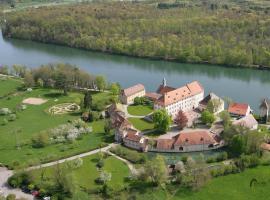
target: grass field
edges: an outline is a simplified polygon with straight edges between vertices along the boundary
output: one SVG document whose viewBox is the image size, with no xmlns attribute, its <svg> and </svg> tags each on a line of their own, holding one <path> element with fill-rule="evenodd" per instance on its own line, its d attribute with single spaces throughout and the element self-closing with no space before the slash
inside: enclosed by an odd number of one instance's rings
<svg viewBox="0 0 270 200">
<path fill-rule="evenodd" d="M 150 106 L 136 105 L 131 105 L 126 109 L 128 109 L 128 113 L 132 115 L 143 116 L 150 114 L 150 113 L 154 111 L 153 110 Z"/>
<path fill-rule="evenodd" d="M 102 143 L 112 142 L 111 136 L 105 134 L 103 128 L 103 121 L 95 122 L 91 124 L 93 128 L 93 133 L 85 136 L 80 140 L 76 140 L 74 143 L 68 144 L 49 145 L 44 148 L 36 149 L 31 147 L 31 138 L 41 131 L 50 129 L 62 124 L 66 123 L 70 120 L 76 119 L 80 117 L 80 113 L 75 113 L 53 116 L 47 112 L 50 107 L 57 104 L 68 102 L 73 102 L 79 104 L 83 97 L 83 93 L 70 92 L 68 96 L 64 96 L 59 91 L 51 89 L 37 89 L 30 92 L 20 92 L 0 100 L 0 108 L 4 108 L 6 107 L 13 110 L 21 103 L 23 99 L 31 97 L 39 97 L 48 100 L 47 102 L 41 105 L 27 105 L 27 110 L 16 112 L 17 118 L 15 121 L 10 122 L 6 125 L 1 125 L 6 116 L 0 116 L 0 163 L 11 165 L 15 160 L 21 164 L 27 162 L 27 164 L 40 162 L 45 162 L 53 160 L 97 148 Z M 99 101 L 109 94 L 100 93 L 96 93 L 92 95 L 94 103 Z M 18 143 L 21 148 L 19 149 L 15 148 Z M 13 84 L 13 81 L 7 81 Z M 19 130 L 17 134 L 15 130 Z"/>
<path fill-rule="evenodd" d="M 22 83 L 21 80 L 14 79 L 10 79 L 6 80 L 5 76 L 4 78 L 0 77 L 0 97 L 4 96 L 12 92 L 15 92 L 19 86 L 21 86 Z"/>
<path fill-rule="evenodd" d="M 269 186 L 270 188 L 270 170 L 269 166 L 262 166 L 252 169 L 247 169 L 245 172 L 212 179 L 209 183 L 198 191 L 194 191 L 186 189 L 180 188 L 176 194 L 172 195 L 160 188 L 152 188 L 142 187 L 142 190 L 136 194 L 135 192 L 133 195 L 136 195 L 136 199 L 139 200 L 149 199 L 158 200 L 170 199 L 175 200 L 217 200 L 215 199 L 224 200 L 248 200 L 269 199 L 270 193 Z M 258 181 L 250 188 L 250 181 L 254 178 Z"/>
<path fill-rule="evenodd" d="M 76 185 L 76 188 L 80 188 L 84 190 L 91 191 L 96 190 L 101 187 L 101 186 L 95 183 L 95 179 L 99 177 L 100 171 L 97 167 L 96 165 L 98 160 L 98 155 L 96 154 L 83 158 L 83 165 L 77 169 L 73 169 L 69 171 L 73 176 L 75 180 L 74 181 Z M 111 156 L 108 157 L 104 159 L 104 167 L 101 169 L 107 172 L 111 173 L 111 181 L 108 182 L 108 185 L 114 189 L 116 191 L 123 189 L 126 185 L 127 187 L 128 183 L 126 179 L 129 175 L 129 169 L 126 164 L 119 160 Z M 42 170 L 45 175 L 48 180 L 52 179 L 53 171 L 53 167 L 51 167 Z M 41 170 L 37 170 L 39 171 L 34 171 L 35 181 L 39 182 L 41 171 Z"/>
<path fill-rule="evenodd" d="M 141 131 L 145 131 L 150 130 L 154 128 L 154 124 L 147 121 L 142 118 L 128 118 L 128 120 L 132 123 L 135 128 Z"/>
</svg>

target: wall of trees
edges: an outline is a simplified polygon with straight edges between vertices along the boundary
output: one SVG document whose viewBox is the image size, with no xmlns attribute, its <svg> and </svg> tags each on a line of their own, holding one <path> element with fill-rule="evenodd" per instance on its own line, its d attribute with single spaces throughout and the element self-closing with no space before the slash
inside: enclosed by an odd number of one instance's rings
<svg viewBox="0 0 270 200">
<path fill-rule="evenodd" d="M 10 13 L 6 16 L 7 22 L 3 29 L 4 36 L 8 37 L 24 39 L 70 46 L 73 47 L 119 54 L 158 59 L 176 60 L 181 62 L 200 63 L 206 63 L 237 66 L 259 67 L 258 66 L 270 67 L 270 21 L 268 12 L 249 9 L 244 9 L 227 6 L 220 7 L 211 5 L 203 6 L 184 6 L 170 7 L 167 9 L 160 9 L 158 4 L 137 3 L 125 2 L 117 2 L 115 3 L 97 3 L 81 4 L 70 6 L 46 7 Z"/>
</svg>

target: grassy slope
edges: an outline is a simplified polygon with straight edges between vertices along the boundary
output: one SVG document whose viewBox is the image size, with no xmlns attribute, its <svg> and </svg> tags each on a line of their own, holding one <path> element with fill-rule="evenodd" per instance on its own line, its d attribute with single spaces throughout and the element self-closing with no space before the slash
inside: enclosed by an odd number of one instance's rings
<svg viewBox="0 0 270 200">
<path fill-rule="evenodd" d="M 154 124 L 146 121 L 144 119 L 140 118 L 128 118 L 128 119 L 133 125 L 133 126 L 139 130 L 144 131 L 150 130 L 154 128 Z"/>
<path fill-rule="evenodd" d="M 21 81 L 16 79 L 9 79 L 7 80 L 0 77 L 0 97 L 6 95 L 11 92 L 16 91 L 17 88 L 21 85 Z"/>
<path fill-rule="evenodd" d="M 30 142 L 32 136 L 44 130 L 52 128 L 64 123 L 70 120 L 79 118 L 80 114 L 70 114 L 55 116 L 49 115 L 46 111 L 53 105 L 65 102 L 74 102 L 79 103 L 83 95 L 79 93 L 71 93 L 67 96 L 62 96 L 57 90 L 42 89 L 38 89 L 31 92 L 20 93 L 17 96 L 13 96 L 9 99 L 5 98 L 0 100 L 0 107 L 6 107 L 13 109 L 24 100 L 23 99 L 30 97 L 39 97 L 49 99 L 46 103 L 38 106 L 28 105 L 26 110 L 17 113 L 18 120 L 11 122 L 4 126 L 0 125 L 0 162 L 7 164 L 9 164 L 16 160 L 20 162 L 25 162 L 31 160 L 31 162 L 37 162 L 40 158 L 44 161 L 52 160 L 57 158 L 62 157 L 96 148 L 103 142 L 111 141 L 109 137 L 105 137 L 103 130 L 103 121 L 95 122 L 92 125 L 95 132 L 86 136 L 81 140 L 76 141 L 72 144 L 61 144 L 53 145 L 40 149 L 32 149 Z M 16 136 L 13 131 L 20 128 L 21 132 L 17 134 L 17 140 L 22 146 L 20 150 L 16 150 Z M 94 95 L 94 102 L 100 99 L 99 95 L 104 96 L 104 94 L 98 94 L 100 93 Z M 6 116 L 0 116 L 0 124 Z M 53 101 L 57 98 L 57 102 Z"/>
</svg>

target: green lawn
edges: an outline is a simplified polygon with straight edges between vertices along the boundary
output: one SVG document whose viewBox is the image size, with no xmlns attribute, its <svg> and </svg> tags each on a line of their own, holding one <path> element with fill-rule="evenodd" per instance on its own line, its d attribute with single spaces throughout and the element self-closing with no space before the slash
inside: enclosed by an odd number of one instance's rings
<svg viewBox="0 0 270 200">
<path fill-rule="evenodd" d="M 128 118 L 128 120 L 132 123 L 135 128 L 141 131 L 145 131 L 150 130 L 154 128 L 154 124 L 147 121 L 142 118 Z"/>
<path fill-rule="evenodd" d="M 44 148 L 36 149 L 31 147 L 31 138 L 41 131 L 50 129 L 62 124 L 66 123 L 70 120 L 77 119 L 80 117 L 80 113 L 65 114 L 56 116 L 50 115 L 47 111 L 51 106 L 66 102 L 73 102 L 80 104 L 81 99 L 84 97 L 82 93 L 69 92 L 68 96 L 64 96 L 59 91 L 51 89 L 37 89 L 30 92 L 21 92 L 16 95 L 12 95 L 8 98 L 0 99 L 0 108 L 6 107 L 12 110 L 15 110 L 16 106 L 21 103 L 23 99 L 30 97 L 40 97 L 48 100 L 47 102 L 41 105 L 27 105 L 27 109 L 23 111 L 17 112 L 17 120 L 10 122 L 6 125 L 1 124 L 6 116 L 0 116 L 0 163 L 11 165 L 14 161 L 18 161 L 21 164 L 25 163 L 25 164 L 41 162 L 45 162 L 87 151 L 98 147 L 102 143 L 112 142 L 112 137 L 105 134 L 103 129 L 104 123 L 100 121 L 92 123 L 93 129 L 93 133 L 84 136 L 81 140 L 77 140 L 71 144 L 64 144 L 50 145 Z M 110 94 L 96 93 L 92 95 L 94 103 L 104 98 Z M 21 149 L 16 148 L 16 143 L 20 143 Z M 18 129 L 21 130 L 17 135 L 13 131 Z"/>
<path fill-rule="evenodd" d="M 150 114 L 152 111 L 153 113 L 153 110 L 151 106 L 135 105 L 131 105 L 126 109 L 128 109 L 128 113 L 132 115 L 140 116 L 144 116 Z"/>
<path fill-rule="evenodd" d="M 0 97 L 16 91 L 18 87 L 20 87 L 22 85 L 22 81 L 17 79 L 14 79 L 3 77 L 0 76 Z"/>
<path fill-rule="evenodd" d="M 198 191 L 192 191 L 187 189 L 179 188 L 179 190 L 173 197 L 170 195 L 166 195 L 165 191 L 160 188 L 151 188 L 144 187 L 141 191 L 137 193 L 137 200 L 149 199 L 162 200 L 166 199 L 179 200 L 230 200 L 248 200 L 269 199 L 270 193 L 269 187 L 270 187 L 270 166 L 261 166 L 253 169 L 247 169 L 245 172 L 212 179 L 209 183 Z M 251 188 L 250 186 L 250 182 L 254 177 L 259 182 Z"/>
<path fill-rule="evenodd" d="M 83 158 L 83 165 L 76 169 L 72 169 L 68 171 L 73 174 L 74 179 L 74 183 L 77 187 L 75 188 L 91 191 L 96 190 L 102 186 L 95 183 L 95 179 L 99 177 L 100 171 L 96 166 L 98 159 L 98 155 L 96 154 Z M 104 167 L 101 169 L 112 174 L 111 181 L 108 182 L 108 185 L 116 191 L 123 189 L 129 183 L 125 180 L 129 175 L 129 169 L 127 165 L 121 161 L 117 159 L 112 156 L 108 156 L 108 157 L 104 159 Z M 37 183 L 40 181 L 40 175 L 41 171 L 45 174 L 47 180 L 51 180 L 53 173 L 53 167 L 49 167 L 44 169 L 43 170 L 34 171 L 34 176 Z"/>
</svg>

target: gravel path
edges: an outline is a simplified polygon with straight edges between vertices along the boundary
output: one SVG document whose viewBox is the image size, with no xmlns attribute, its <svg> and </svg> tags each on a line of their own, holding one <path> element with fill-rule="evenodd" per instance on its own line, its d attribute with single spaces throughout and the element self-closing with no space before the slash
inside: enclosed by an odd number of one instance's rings
<svg viewBox="0 0 270 200">
<path fill-rule="evenodd" d="M 14 172 L 11 170 L 6 169 L 8 168 L 1 167 L 0 170 L 0 195 L 2 195 L 6 196 L 9 194 L 15 194 L 17 198 L 23 198 L 27 200 L 33 200 L 34 198 L 32 195 L 24 193 L 20 189 L 16 189 L 10 188 L 7 184 L 7 182 L 8 178 L 12 176 Z M 84 153 L 74 156 L 56 161 L 27 168 L 28 171 L 38 169 L 52 166 L 69 161 L 95 154 L 99 152 L 100 151 L 106 152 L 112 147 L 116 145 L 117 144 L 111 144 L 103 148 L 94 150 Z"/>
</svg>

